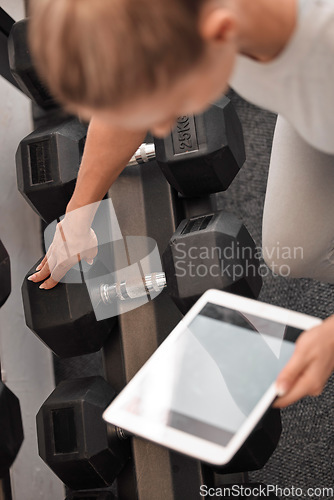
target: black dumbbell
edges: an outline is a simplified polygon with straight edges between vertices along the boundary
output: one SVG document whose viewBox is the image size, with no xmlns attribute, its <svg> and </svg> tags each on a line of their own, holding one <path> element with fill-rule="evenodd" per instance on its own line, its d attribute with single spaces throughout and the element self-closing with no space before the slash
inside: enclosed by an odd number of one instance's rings
<svg viewBox="0 0 334 500">
<path fill-rule="evenodd" d="M 211 287 L 252 298 L 257 298 L 261 290 L 262 285 L 255 243 L 246 228 L 238 218 L 232 214 L 222 211 L 185 220 L 181 223 L 172 237 L 162 257 L 165 272 L 153 272 L 142 277 L 141 287 L 136 280 L 120 280 L 115 283 L 101 283 L 97 288 L 95 279 L 93 286 L 88 286 L 94 309 L 100 308 L 99 314 L 103 316 L 103 306 L 108 311 L 108 304 L 113 304 L 117 301 L 133 300 L 146 295 L 156 294 L 166 288 L 168 292 L 182 313 L 185 314 L 201 295 Z"/>
<path fill-rule="evenodd" d="M 102 377 L 89 377 L 89 378 L 69 380 L 61 382 L 41 407 L 36 417 L 39 452 L 41 457 L 61 480 L 70 488 L 74 490 L 82 490 L 94 488 L 104 488 L 111 485 L 126 463 L 130 456 L 130 444 L 120 430 L 106 423 L 102 418 L 102 413 L 115 397 L 115 392 Z"/>
<path fill-rule="evenodd" d="M 83 124 L 76 118 L 70 117 L 64 120 L 63 118 L 53 119 L 51 123 L 37 129 L 20 142 L 16 155 L 17 181 L 19 190 L 36 213 L 48 223 L 63 215 L 73 192 L 84 149 L 87 131 L 87 126 Z"/>
<path fill-rule="evenodd" d="M 78 356 L 95 352 L 101 349 L 115 326 L 116 318 L 101 321 L 97 321 L 85 283 L 60 283 L 54 288 L 46 292 L 39 289 L 39 285 L 27 280 L 28 276 L 35 272 L 36 264 L 28 273 L 22 285 L 22 293 L 26 324 L 57 356 L 64 358 Z"/>
<path fill-rule="evenodd" d="M 114 426 L 105 423 L 101 416 L 104 410 L 112 400 L 115 394 L 113 390 L 101 376 L 82 379 L 63 381 L 45 402 L 37 415 L 37 428 L 40 456 L 66 485 L 73 489 L 100 488 L 111 485 L 130 455 L 129 444 L 127 440 L 130 434 Z M 225 474 L 259 470 L 265 465 L 277 447 L 282 430 L 280 414 L 279 410 L 269 410 L 257 425 L 230 463 L 221 467 L 211 467 L 214 471 Z M 100 470 L 97 464 L 101 464 L 103 455 L 104 460 Z M 100 448 L 94 447 L 94 443 L 99 443 Z"/>
<path fill-rule="evenodd" d="M 11 279 L 10 260 L 9 256 L 4 246 L 0 239 L 0 307 L 5 303 L 11 291 Z"/>
<path fill-rule="evenodd" d="M 43 108 L 48 109 L 57 107 L 57 104 L 37 74 L 32 61 L 27 39 L 28 23 L 28 19 L 24 19 L 17 22 L 13 25 L 8 41 L 8 50 L 10 66 L 11 71 L 15 79 L 24 93 L 38 105 Z"/>
<path fill-rule="evenodd" d="M 84 277 L 84 283 L 61 283 L 47 292 L 39 289 L 39 285 L 25 279 L 22 286 L 22 295 L 27 326 L 56 354 L 61 357 L 69 357 L 93 352 L 101 348 L 114 326 L 115 318 L 107 319 L 118 314 L 110 314 L 110 310 L 118 307 L 117 301 L 123 303 L 125 298 L 135 300 L 147 294 L 155 294 L 165 287 L 183 314 L 187 312 L 197 299 L 209 288 L 215 288 L 257 299 L 262 285 L 255 243 L 246 228 L 238 218 L 226 212 L 218 212 L 183 221 L 171 239 L 163 255 L 165 273 L 153 269 L 150 275 L 143 276 L 141 282 L 136 281 L 104 282 L 98 277 L 109 275 L 105 267 L 101 265 L 101 272 L 98 271 L 100 250 L 95 264 Z M 118 268 L 123 269 L 136 262 L 128 262 L 124 254 L 124 263 Z M 111 249 L 112 254 L 122 254 L 114 245 Z M 34 272 L 35 266 L 28 272 L 27 277 Z M 78 281 L 81 276 L 78 271 Z"/>
<path fill-rule="evenodd" d="M 186 197 L 199 197 L 227 190 L 245 161 L 245 151 L 242 127 L 237 114 L 231 102 L 227 97 L 223 97 L 220 102 L 212 106 L 203 114 L 195 116 L 182 116 L 178 118 L 176 126 L 171 133 L 165 139 L 155 139 L 154 144 L 143 144 L 131 159 L 130 164 L 141 164 L 156 159 L 169 183 L 182 195 Z"/>
<path fill-rule="evenodd" d="M 225 97 L 219 105 L 213 105 L 203 115 L 183 117 L 179 119 L 177 128 L 165 139 L 155 140 L 155 144 L 144 144 L 132 158 L 129 165 L 144 163 L 153 159 L 157 161 L 170 184 L 184 196 L 202 196 L 226 190 L 237 174 L 245 161 L 245 151 L 241 124 L 230 100 Z M 16 156 L 18 188 L 30 205 L 45 221 L 49 223 L 64 214 L 73 191 L 82 156 L 86 136 L 87 128 L 77 120 L 69 118 L 63 122 L 59 121 L 38 129 L 23 140 L 20 144 Z M 182 122 L 182 133 L 179 129 Z"/>
<path fill-rule="evenodd" d="M 25 317 L 27 326 L 58 356 L 64 358 L 78 356 L 99 351 L 115 327 L 117 319 L 109 317 L 105 320 L 97 321 L 96 317 L 85 282 L 83 280 L 83 264 L 74 267 L 66 275 L 66 282 L 59 283 L 55 288 L 47 291 L 39 290 L 39 285 L 26 279 L 35 272 L 37 262 L 24 279 L 22 287 L 22 294 Z M 102 276 L 110 273 L 110 249 L 109 244 L 99 246 L 99 257 L 92 266 L 85 265 L 88 270 L 87 276 L 94 275 Z M 97 214 L 93 226 L 99 242 L 105 237 L 110 240 L 110 235 L 106 236 L 106 226 L 110 225 L 110 221 L 104 208 L 101 217 Z"/>
<path fill-rule="evenodd" d="M 88 377 L 90 378 L 62 381 L 42 406 L 37 415 L 37 430 L 40 456 L 66 485 L 75 490 L 81 489 L 102 488 L 111 485 L 127 461 L 130 455 L 130 449 L 128 440 L 129 434 L 114 426 L 105 423 L 102 419 L 102 413 L 111 402 L 116 394 L 102 377 Z M 235 473 L 247 470 L 257 470 L 263 467 L 277 447 L 281 432 L 281 422 L 279 410 L 270 410 L 261 420 L 230 463 L 222 467 L 212 467 L 216 472 L 225 473 Z"/>
<path fill-rule="evenodd" d="M 1 380 L 0 382 L 0 464 L 0 478 L 4 477 L 4 476 L 13 463 L 18 453 L 23 441 L 23 431 L 21 413 L 19 400 Z"/>
<path fill-rule="evenodd" d="M 260 470 L 268 461 L 276 449 L 279 442 L 282 430 L 280 411 L 277 409 L 270 409 L 260 421 L 240 449 L 233 458 L 227 465 L 220 467 L 211 467 L 217 472 L 224 474 L 229 474 L 250 471 Z"/>
</svg>

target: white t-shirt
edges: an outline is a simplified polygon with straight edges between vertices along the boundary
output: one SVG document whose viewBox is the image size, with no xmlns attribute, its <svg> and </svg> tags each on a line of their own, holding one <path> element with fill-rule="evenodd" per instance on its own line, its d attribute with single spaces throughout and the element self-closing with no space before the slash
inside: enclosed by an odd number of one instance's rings
<svg viewBox="0 0 334 500">
<path fill-rule="evenodd" d="M 261 63 L 244 56 L 238 56 L 236 66 L 230 82 L 231 87 L 243 97 L 254 104 L 281 115 L 287 119 L 305 141 L 325 153 L 334 154 L 334 0 L 299 0 L 299 13 L 297 27 L 289 42 L 281 54 L 274 60 L 268 63 Z"/>
</svg>

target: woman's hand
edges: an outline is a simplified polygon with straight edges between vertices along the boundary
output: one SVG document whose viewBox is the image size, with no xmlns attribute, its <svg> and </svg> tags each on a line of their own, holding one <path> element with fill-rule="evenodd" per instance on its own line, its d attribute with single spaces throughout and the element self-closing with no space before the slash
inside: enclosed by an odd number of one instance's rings
<svg viewBox="0 0 334 500">
<path fill-rule="evenodd" d="M 57 284 L 70 269 L 81 260 L 85 260 L 88 264 L 92 265 L 98 250 L 98 244 L 95 232 L 91 229 L 90 225 L 82 224 L 82 219 L 80 210 L 76 210 L 66 215 L 63 221 L 57 224 L 54 237 L 45 257 L 36 269 L 37 272 L 27 279 L 36 283 L 44 281 L 39 288 L 47 290 L 56 286 Z"/>
<path fill-rule="evenodd" d="M 310 330 L 303 333 L 297 340 L 294 354 L 287 365 L 282 371 L 277 380 L 277 386 L 281 396 L 276 401 L 274 407 L 282 408 L 287 406 L 306 396 L 317 396 L 321 394 L 327 381 L 331 375 L 334 369 L 334 317 L 333 315 L 320 325 Z"/>
</svg>

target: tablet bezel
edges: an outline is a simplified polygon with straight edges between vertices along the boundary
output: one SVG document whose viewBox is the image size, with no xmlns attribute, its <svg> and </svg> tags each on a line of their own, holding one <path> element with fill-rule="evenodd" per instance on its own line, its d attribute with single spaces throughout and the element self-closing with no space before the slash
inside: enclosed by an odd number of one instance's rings
<svg viewBox="0 0 334 500">
<path fill-rule="evenodd" d="M 208 290 L 196 303 L 175 328 L 171 333 L 112 403 L 102 415 L 105 420 L 133 434 L 205 462 L 215 465 L 223 465 L 229 462 L 244 442 L 278 395 L 275 382 L 271 385 L 245 421 L 230 440 L 227 446 L 219 445 L 180 430 L 155 422 L 150 421 L 142 417 L 123 409 L 128 399 L 128 394 L 149 370 L 152 362 L 160 359 L 164 355 L 165 347 L 176 341 L 179 337 L 207 303 L 223 306 L 236 311 L 266 319 L 303 330 L 307 330 L 319 325 L 322 321 L 317 318 L 300 313 L 225 292 L 216 290 Z"/>
</svg>

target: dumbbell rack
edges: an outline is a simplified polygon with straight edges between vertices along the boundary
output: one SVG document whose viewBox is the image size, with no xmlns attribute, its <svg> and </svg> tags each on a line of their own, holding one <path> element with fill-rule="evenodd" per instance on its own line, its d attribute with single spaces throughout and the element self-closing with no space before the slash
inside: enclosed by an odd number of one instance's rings
<svg viewBox="0 0 334 500">
<path fill-rule="evenodd" d="M 157 242 L 161 255 L 180 221 L 185 218 L 211 213 L 216 209 L 214 195 L 205 198 L 185 199 L 180 198 L 167 182 L 154 160 L 145 165 L 126 168 L 109 192 L 124 236 L 147 235 Z M 132 438 L 132 459 L 117 479 L 119 499 L 148 500 L 162 498 L 166 500 L 188 500 L 198 498 L 200 484 L 212 485 L 233 482 L 231 476 L 224 478 L 198 462 L 138 438 Z M 122 315 L 119 319 L 118 328 L 104 347 L 104 367 L 107 380 L 117 391 L 122 389 L 131 379 L 178 323 L 182 316 L 168 295 L 163 293 L 156 299 L 140 308 Z M 243 474 L 234 476 L 234 480 L 243 482 L 247 477 Z"/>
<path fill-rule="evenodd" d="M 169 184 L 154 159 L 145 165 L 129 165 L 109 191 L 123 236 L 146 236 L 156 240 L 161 255 L 181 220 L 191 217 L 210 214 L 216 210 L 215 196 L 199 198 L 181 198 Z M 193 500 L 199 497 L 200 485 L 205 484 L 210 487 L 247 482 L 247 473 L 228 474 L 229 468 L 224 469 L 225 474 L 218 474 L 212 469 L 194 460 L 133 436 L 131 440 L 132 450 L 132 457 L 117 479 L 118 500 Z M 123 314 L 119 317 L 117 326 L 104 347 L 104 370 L 106 379 L 118 393 L 125 386 L 148 359 L 181 319 L 181 314 L 166 293 L 162 293 L 159 297 L 139 308 Z M 47 124 L 53 112 L 55 116 L 62 112 L 58 109 L 45 112 L 33 106 L 35 125 Z M 84 499 L 83 498 L 97 499 L 110 498 L 110 493 L 90 493 L 87 489 L 85 493 L 71 493 L 68 498 Z M 236 469 L 231 467 L 231 471 L 243 469 L 238 462 Z M 116 260 L 115 269 L 119 268 Z"/>
</svg>

